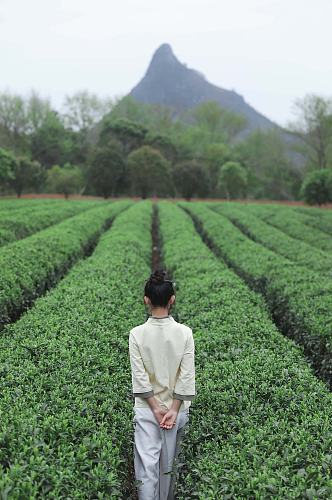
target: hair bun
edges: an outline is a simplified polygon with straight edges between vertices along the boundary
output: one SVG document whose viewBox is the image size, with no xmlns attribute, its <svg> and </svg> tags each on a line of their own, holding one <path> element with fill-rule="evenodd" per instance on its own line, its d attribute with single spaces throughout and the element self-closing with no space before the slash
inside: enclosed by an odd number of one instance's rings
<svg viewBox="0 0 332 500">
<path fill-rule="evenodd" d="M 151 274 L 150 279 L 152 281 L 157 284 L 161 284 L 165 282 L 166 272 L 163 270 L 157 269 Z"/>
</svg>

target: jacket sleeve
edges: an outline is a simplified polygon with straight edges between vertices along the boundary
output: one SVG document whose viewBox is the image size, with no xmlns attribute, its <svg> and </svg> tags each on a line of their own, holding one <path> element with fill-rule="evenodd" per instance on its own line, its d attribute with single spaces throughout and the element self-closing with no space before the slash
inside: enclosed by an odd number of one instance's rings
<svg viewBox="0 0 332 500">
<path fill-rule="evenodd" d="M 184 354 L 181 361 L 179 374 L 174 388 L 173 397 L 174 399 L 187 400 L 192 400 L 196 396 L 195 391 L 195 348 L 192 330 L 190 329 L 185 347 Z"/>
<path fill-rule="evenodd" d="M 148 374 L 146 370 L 136 341 L 131 331 L 129 337 L 129 351 L 131 368 L 132 378 L 132 384 L 133 396 L 136 397 L 147 398 L 153 396 L 154 394 L 153 388 L 150 382 Z"/>
</svg>

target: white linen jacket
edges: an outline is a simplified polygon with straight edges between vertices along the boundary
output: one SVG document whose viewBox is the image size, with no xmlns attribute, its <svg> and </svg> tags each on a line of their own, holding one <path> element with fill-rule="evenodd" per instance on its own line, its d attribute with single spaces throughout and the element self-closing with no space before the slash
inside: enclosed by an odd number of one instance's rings
<svg viewBox="0 0 332 500">
<path fill-rule="evenodd" d="M 161 407 L 169 410 L 174 398 L 182 400 L 179 412 L 187 409 L 196 395 L 195 390 L 195 348 L 192 330 L 186 325 L 176 322 L 172 316 L 157 318 L 150 316 L 146 322 L 131 329 L 129 336 L 129 352 L 132 376 L 132 388 L 135 399 L 135 407 L 149 407 L 146 398 L 154 395 Z"/>
</svg>

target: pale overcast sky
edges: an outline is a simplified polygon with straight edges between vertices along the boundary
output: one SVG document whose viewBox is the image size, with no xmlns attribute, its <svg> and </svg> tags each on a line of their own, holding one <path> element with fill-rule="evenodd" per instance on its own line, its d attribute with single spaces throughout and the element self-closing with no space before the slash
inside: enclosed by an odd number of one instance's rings
<svg viewBox="0 0 332 500">
<path fill-rule="evenodd" d="M 100 95 L 112 97 L 126 95 L 143 75 L 154 51 L 162 43 L 170 43 L 176 56 L 189 67 L 200 70 L 210 82 L 227 89 L 233 89 L 242 95 L 249 104 L 271 119 L 282 125 L 293 119 L 292 106 L 295 99 L 311 92 L 327 96 L 332 96 L 332 0 L 56 0 L 0 0 L 0 52 L 1 70 L 0 89 L 26 94 L 32 87 L 45 97 L 50 97 L 54 106 L 60 107 L 64 95 L 78 90 L 87 89 Z"/>
</svg>

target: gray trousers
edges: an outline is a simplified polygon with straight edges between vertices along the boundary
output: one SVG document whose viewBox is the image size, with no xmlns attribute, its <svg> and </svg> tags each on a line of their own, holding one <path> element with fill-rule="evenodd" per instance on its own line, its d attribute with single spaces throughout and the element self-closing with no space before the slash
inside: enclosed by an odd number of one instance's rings
<svg viewBox="0 0 332 500">
<path fill-rule="evenodd" d="M 170 429 L 162 429 L 150 408 L 144 408 L 134 407 L 135 414 L 133 418 L 134 432 L 134 460 L 135 476 L 137 483 L 137 491 L 139 500 L 174 500 L 174 489 L 177 478 L 177 471 L 178 457 L 181 446 L 181 442 L 185 433 L 187 425 L 189 421 L 189 408 L 178 413 L 175 425 Z"/>
</svg>

